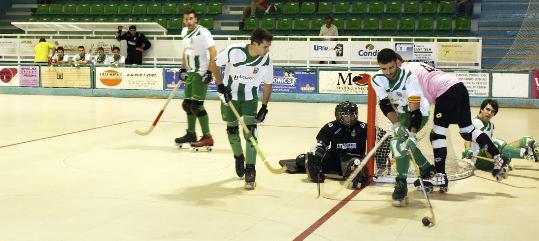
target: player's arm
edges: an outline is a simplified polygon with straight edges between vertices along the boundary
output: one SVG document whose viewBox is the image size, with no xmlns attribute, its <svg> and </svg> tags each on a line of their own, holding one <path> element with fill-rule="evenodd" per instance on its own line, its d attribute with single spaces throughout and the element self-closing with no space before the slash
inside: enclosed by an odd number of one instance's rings
<svg viewBox="0 0 539 241">
<path fill-rule="evenodd" d="M 373 88 L 379 100 L 379 106 L 382 112 L 391 122 L 394 125 L 399 122 L 395 111 L 387 93 L 385 89 L 382 85 L 382 78 L 386 78 L 379 75 L 375 75 L 373 79 L 371 81 L 371 85 Z"/>
<path fill-rule="evenodd" d="M 408 94 L 408 106 L 410 113 L 410 131 L 413 133 L 417 133 L 417 130 L 420 128 L 422 119 L 422 114 L 420 110 L 420 104 L 421 100 L 422 92 L 419 82 L 416 76 L 412 73 L 408 71 L 406 78 L 406 86 Z"/>
<path fill-rule="evenodd" d="M 220 71 L 215 62 L 215 59 L 217 55 L 217 52 L 215 46 L 208 47 L 209 57 L 208 69 L 212 72 L 216 82 L 222 83 L 223 82 L 220 74 Z"/>
<path fill-rule="evenodd" d="M 145 35 L 141 33 L 140 36 L 141 36 L 141 40 L 143 44 L 142 49 L 145 51 L 151 48 L 151 44 L 149 40 L 145 37 Z M 141 52 L 143 52 L 142 50 Z"/>
<path fill-rule="evenodd" d="M 269 101 L 272 92 L 273 72 L 273 66 L 271 63 L 267 68 L 264 75 L 263 80 L 264 84 L 263 89 L 263 96 L 262 103 L 263 105 L 267 105 Z"/>
</svg>

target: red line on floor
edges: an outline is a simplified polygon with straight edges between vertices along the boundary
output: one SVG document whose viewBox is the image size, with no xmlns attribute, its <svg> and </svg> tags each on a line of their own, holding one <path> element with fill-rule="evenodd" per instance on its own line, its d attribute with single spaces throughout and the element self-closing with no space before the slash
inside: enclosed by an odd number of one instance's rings
<svg viewBox="0 0 539 241">
<path fill-rule="evenodd" d="M 317 229 L 331 217 L 338 211 L 343 207 L 361 191 L 365 188 L 360 188 L 362 189 L 355 190 L 342 200 L 334 207 L 326 213 L 309 227 L 299 235 L 295 238 L 292 240 L 297 241 L 301 241 L 308 237 L 311 234 Z"/>
</svg>

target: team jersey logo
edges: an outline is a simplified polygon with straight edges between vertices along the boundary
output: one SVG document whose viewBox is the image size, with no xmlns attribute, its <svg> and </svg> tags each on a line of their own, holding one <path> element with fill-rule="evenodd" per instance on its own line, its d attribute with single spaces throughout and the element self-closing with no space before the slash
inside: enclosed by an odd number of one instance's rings
<svg viewBox="0 0 539 241">
<path fill-rule="evenodd" d="M 253 70 L 253 74 L 257 74 L 259 70 L 259 68 L 255 67 Z"/>
</svg>

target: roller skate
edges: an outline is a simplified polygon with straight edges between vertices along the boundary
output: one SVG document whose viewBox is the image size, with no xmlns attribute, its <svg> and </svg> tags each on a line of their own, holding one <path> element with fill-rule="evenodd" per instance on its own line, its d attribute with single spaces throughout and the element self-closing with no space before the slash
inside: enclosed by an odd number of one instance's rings
<svg viewBox="0 0 539 241">
<path fill-rule="evenodd" d="M 420 170 L 420 177 L 423 181 L 424 187 L 425 185 L 425 190 L 427 193 L 431 193 L 434 189 L 435 184 L 434 180 L 435 181 L 434 177 L 436 173 L 435 170 L 434 166 L 430 165 L 428 167 L 422 170 Z M 419 191 L 423 190 L 422 189 L 421 187 L 419 177 L 414 183 L 414 187 Z"/>
<path fill-rule="evenodd" d="M 527 152 L 528 158 L 526 159 L 534 160 L 532 161 L 538 162 L 538 155 L 539 150 L 537 148 L 535 140 L 530 138 L 530 139 L 527 144 Z"/>
<path fill-rule="evenodd" d="M 211 135 L 209 134 L 205 134 L 205 135 L 201 137 L 201 139 L 193 143 L 191 143 L 191 147 L 196 151 L 199 151 L 201 147 L 202 148 L 206 148 L 207 152 L 212 151 L 212 146 L 213 148 L 214 141 Z"/>
<path fill-rule="evenodd" d="M 196 140 L 196 134 L 197 133 L 193 132 L 186 131 L 186 133 L 184 136 L 177 138 L 175 138 L 175 144 L 179 147 L 177 148 L 182 148 L 183 144 L 195 142 Z"/>
<path fill-rule="evenodd" d="M 243 154 L 239 155 L 241 156 L 234 156 L 235 160 L 235 167 L 236 173 L 240 179 L 243 178 L 243 177 L 245 173 L 245 158 Z"/>
<path fill-rule="evenodd" d="M 245 173 L 245 184 L 244 188 L 247 190 L 254 190 L 256 186 L 255 177 L 256 179 L 256 174 L 255 165 L 253 164 L 246 164 Z"/>
<path fill-rule="evenodd" d="M 397 177 L 396 179 L 394 192 L 392 194 L 392 205 L 396 207 L 401 207 L 405 206 L 408 200 L 407 193 L 407 185 L 406 178 L 401 178 Z"/>
<path fill-rule="evenodd" d="M 502 181 L 503 179 L 507 178 L 507 173 L 508 171 L 507 167 L 509 163 L 509 161 L 507 158 L 500 154 L 496 155 L 493 159 L 494 161 L 494 167 L 492 173 L 493 177 L 495 177 L 498 182 Z"/>
</svg>

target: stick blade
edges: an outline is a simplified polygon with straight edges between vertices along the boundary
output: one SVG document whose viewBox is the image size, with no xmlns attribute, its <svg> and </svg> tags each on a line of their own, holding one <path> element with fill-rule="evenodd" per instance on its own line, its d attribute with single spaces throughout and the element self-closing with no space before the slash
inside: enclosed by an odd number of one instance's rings
<svg viewBox="0 0 539 241">
<path fill-rule="evenodd" d="M 149 134 L 150 134 L 153 129 L 154 128 L 150 128 L 150 129 L 145 131 L 135 130 L 134 133 L 138 135 L 145 136 Z"/>
</svg>

